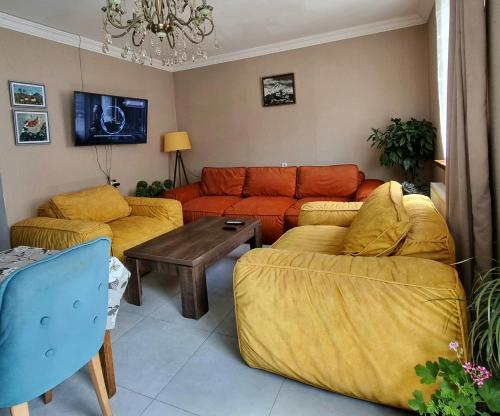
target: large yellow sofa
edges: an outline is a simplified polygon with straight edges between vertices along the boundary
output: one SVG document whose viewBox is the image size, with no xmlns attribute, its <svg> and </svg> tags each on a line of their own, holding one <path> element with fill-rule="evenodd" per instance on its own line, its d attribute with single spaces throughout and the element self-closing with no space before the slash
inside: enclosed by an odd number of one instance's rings
<svg viewBox="0 0 500 416">
<path fill-rule="evenodd" d="M 454 244 L 446 224 L 428 197 L 417 195 L 403 196 L 401 186 L 394 181 L 380 187 L 363 203 L 341 202 L 315 202 L 304 205 L 299 215 L 299 227 L 289 230 L 269 249 L 254 249 L 238 260 L 234 273 L 234 282 L 237 328 L 241 355 L 248 365 L 285 376 L 314 386 L 370 401 L 405 408 L 415 389 L 423 390 L 428 396 L 433 390 L 432 386 L 420 384 L 414 370 L 415 365 L 442 356 L 454 359 L 454 353 L 448 350 L 449 341 L 458 340 L 464 347 L 467 358 L 467 337 L 468 319 L 463 288 L 453 264 L 455 259 Z"/>
<path fill-rule="evenodd" d="M 106 185 L 77 192 L 59 195 L 53 197 L 38 209 L 38 216 L 18 222 L 11 227 L 11 241 L 13 246 L 25 245 L 60 250 L 103 236 L 112 239 L 112 254 L 122 260 L 124 251 L 134 246 L 184 225 L 183 220 L 181 203 L 174 200 L 132 197 L 123 197 L 117 189 L 110 185 Z"/>
</svg>

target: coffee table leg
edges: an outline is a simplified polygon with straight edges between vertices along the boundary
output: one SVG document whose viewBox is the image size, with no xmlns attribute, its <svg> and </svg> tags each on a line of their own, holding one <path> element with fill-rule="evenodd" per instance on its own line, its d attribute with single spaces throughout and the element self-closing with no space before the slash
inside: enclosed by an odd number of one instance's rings
<svg viewBox="0 0 500 416">
<path fill-rule="evenodd" d="M 130 303 L 138 306 L 142 306 L 142 288 L 140 268 L 140 261 L 135 259 L 127 259 L 128 268 L 131 274 L 127 287 L 127 296 Z"/>
<path fill-rule="evenodd" d="M 254 235 L 249 241 L 250 247 L 251 249 L 260 248 L 262 247 L 262 235 L 261 228 L 260 224 L 255 227 L 254 231 Z"/>
<path fill-rule="evenodd" d="M 192 268 L 179 266 L 179 273 L 181 288 L 182 310 L 182 315 L 187 318 L 198 319 L 202 317 L 208 310 L 208 301 L 206 281 L 206 277 L 204 267 L 200 266 L 196 266 Z"/>
</svg>

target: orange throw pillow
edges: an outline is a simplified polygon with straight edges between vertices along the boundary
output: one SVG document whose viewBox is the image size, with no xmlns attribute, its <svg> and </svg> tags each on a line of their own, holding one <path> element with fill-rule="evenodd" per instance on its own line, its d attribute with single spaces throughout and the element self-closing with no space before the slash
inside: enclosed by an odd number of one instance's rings
<svg viewBox="0 0 500 416">
<path fill-rule="evenodd" d="M 220 168 L 205 167 L 202 172 L 201 191 L 203 196 L 241 196 L 245 182 L 246 168 L 242 167 Z"/>
<path fill-rule="evenodd" d="M 277 196 L 294 197 L 296 189 L 296 185 L 297 167 L 288 167 L 284 168 L 278 167 L 249 167 L 247 171 L 244 193 L 245 196 Z"/>
<path fill-rule="evenodd" d="M 359 184 L 359 170 L 357 165 L 351 164 L 343 165 L 321 166 L 302 166 L 298 168 L 297 185 L 297 198 L 302 198 L 322 196 L 329 197 L 339 196 L 344 197 L 350 197 L 357 191 Z"/>
</svg>

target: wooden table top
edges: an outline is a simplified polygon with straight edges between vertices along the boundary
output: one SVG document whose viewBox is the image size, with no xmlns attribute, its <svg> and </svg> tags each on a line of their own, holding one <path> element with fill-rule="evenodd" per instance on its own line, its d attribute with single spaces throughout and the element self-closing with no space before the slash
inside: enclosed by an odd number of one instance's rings
<svg viewBox="0 0 500 416">
<path fill-rule="evenodd" d="M 174 264 L 192 267 L 214 257 L 215 252 L 226 251 L 226 254 L 245 242 L 254 235 L 255 230 L 259 225 L 259 220 L 249 218 L 241 219 L 246 223 L 241 226 L 236 226 L 237 230 L 224 230 L 225 222 L 236 218 L 216 217 L 203 217 L 198 220 L 190 223 L 125 251 L 124 255 L 128 258 Z"/>
</svg>

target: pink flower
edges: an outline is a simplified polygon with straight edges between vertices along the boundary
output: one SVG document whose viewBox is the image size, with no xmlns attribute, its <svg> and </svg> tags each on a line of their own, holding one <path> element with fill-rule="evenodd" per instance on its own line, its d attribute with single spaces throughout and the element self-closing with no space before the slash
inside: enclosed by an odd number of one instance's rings
<svg viewBox="0 0 500 416">
<path fill-rule="evenodd" d="M 459 347 L 459 343 L 457 341 L 453 341 L 449 343 L 449 349 L 453 351 L 457 351 Z"/>
<path fill-rule="evenodd" d="M 462 365 L 465 372 L 470 375 L 473 380 L 479 387 L 483 386 L 485 380 L 489 379 L 492 375 L 490 371 L 486 368 L 482 366 L 477 366 L 471 362 L 467 362 Z"/>
</svg>

